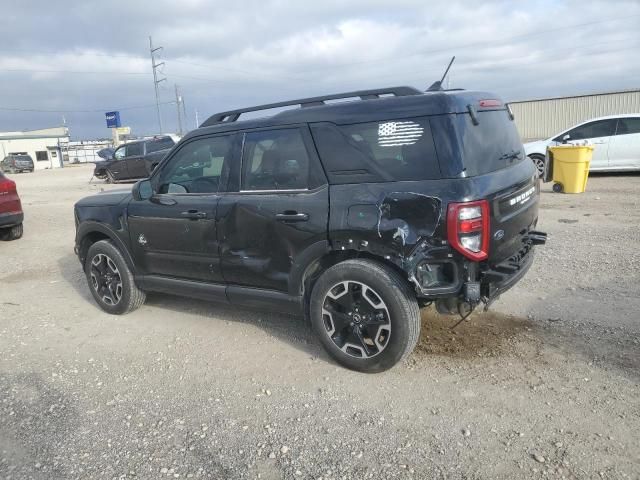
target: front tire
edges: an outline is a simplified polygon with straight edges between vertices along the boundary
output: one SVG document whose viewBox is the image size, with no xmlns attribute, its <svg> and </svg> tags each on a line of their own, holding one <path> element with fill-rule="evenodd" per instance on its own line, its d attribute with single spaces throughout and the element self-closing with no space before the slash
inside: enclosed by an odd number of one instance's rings
<svg viewBox="0 0 640 480">
<path fill-rule="evenodd" d="M 90 245 L 85 262 L 85 273 L 91 293 L 101 309 L 108 313 L 116 315 L 126 314 L 140 307 L 145 302 L 146 294 L 136 286 L 133 275 L 122 254 L 109 240 L 102 240 Z"/>
<path fill-rule="evenodd" d="M 117 181 L 114 175 L 113 174 L 110 170 L 106 170 L 105 173 L 106 179 L 106 183 L 113 184 L 117 183 Z"/>
<path fill-rule="evenodd" d="M 368 373 L 382 372 L 391 368 L 410 354 L 418 341 L 420 329 L 420 310 L 414 294 L 405 280 L 389 267 L 372 261 L 357 259 L 338 263 L 323 273 L 314 286 L 310 301 L 310 317 L 313 328 L 327 352 L 340 364 L 350 369 Z"/>
<path fill-rule="evenodd" d="M 536 168 L 538 175 L 539 178 L 544 178 L 546 159 L 545 161 L 545 156 L 538 154 L 533 154 L 529 156 L 529 157 L 534 164 Z"/>
</svg>

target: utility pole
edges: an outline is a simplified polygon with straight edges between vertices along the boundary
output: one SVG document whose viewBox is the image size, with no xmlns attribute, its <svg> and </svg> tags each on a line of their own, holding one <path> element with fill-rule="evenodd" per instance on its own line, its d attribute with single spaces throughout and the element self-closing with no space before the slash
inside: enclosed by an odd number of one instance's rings
<svg viewBox="0 0 640 480">
<path fill-rule="evenodd" d="M 176 101 L 177 114 L 178 124 L 178 132 L 181 136 L 183 132 L 182 124 L 181 111 L 182 98 L 179 94 L 178 88 L 177 84 L 174 84 Z"/>
<path fill-rule="evenodd" d="M 195 127 L 196 129 L 199 128 L 199 122 L 198 111 L 196 108 L 195 113 Z"/>
<path fill-rule="evenodd" d="M 154 48 L 153 45 L 151 36 L 149 36 L 150 54 L 152 65 L 154 84 L 156 102 L 158 122 L 160 130 L 158 133 L 162 133 L 163 131 L 162 121 L 160 109 L 159 92 L 158 86 L 162 81 L 166 81 L 166 78 L 158 79 L 157 69 L 165 64 L 164 62 L 156 63 L 155 53 L 161 50 L 164 47 L 158 47 Z"/>
</svg>

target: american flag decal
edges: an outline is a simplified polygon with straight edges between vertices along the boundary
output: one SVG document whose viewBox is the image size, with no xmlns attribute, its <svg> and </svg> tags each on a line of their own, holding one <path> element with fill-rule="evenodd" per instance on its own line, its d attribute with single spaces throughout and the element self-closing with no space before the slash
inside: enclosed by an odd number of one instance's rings
<svg viewBox="0 0 640 480">
<path fill-rule="evenodd" d="M 409 145 L 413 145 L 422 137 L 423 129 L 419 124 L 411 121 L 399 121 L 397 122 L 388 122 L 379 124 L 378 133 L 378 141 L 379 145 L 385 147 Z"/>
</svg>

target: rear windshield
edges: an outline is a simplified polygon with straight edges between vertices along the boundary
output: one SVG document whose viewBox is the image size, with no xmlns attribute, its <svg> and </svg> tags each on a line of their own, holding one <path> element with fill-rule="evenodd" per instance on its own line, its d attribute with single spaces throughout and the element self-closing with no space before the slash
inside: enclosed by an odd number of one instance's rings
<svg viewBox="0 0 640 480">
<path fill-rule="evenodd" d="M 169 136 L 164 138 L 158 139 L 147 142 L 146 149 L 147 153 L 150 153 L 171 148 L 175 145 L 174 141 Z"/>
<path fill-rule="evenodd" d="M 461 143 L 462 168 L 465 176 L 473 176 L 482 175 L 508 167 L 523 160 L 524 156 L 523 147 L 515 123 L 510 117 L 507 110 L 495 110 L 476 112 L 478 124 L 474 125 L 470 114 L 455 114 L 456 129 Z"/>
<path fill-rule="evenodd" d="M 329 123 L 316 124 L 311 127 L 315 143 L 331 183 L 379 182 L 436 179 L 441 177 L 430 127 L 427 116 L 417 118 L 397 119 L 347 125 L 337 125 Z"/>
<path fill-rule="evenodd" d="M 19 156 L 14 156 L 14 157 L 16 160 L 32 162 L 32 160 L 30 156 L 26 155 L 17 155 Z"/>
</svg>

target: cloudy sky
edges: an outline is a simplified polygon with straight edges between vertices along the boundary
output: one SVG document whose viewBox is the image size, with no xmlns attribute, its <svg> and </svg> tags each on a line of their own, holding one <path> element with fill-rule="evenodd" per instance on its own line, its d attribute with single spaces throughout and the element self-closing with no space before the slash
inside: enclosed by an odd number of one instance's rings
<svg viewBox="0 0 640 480">
<path fill-rule="evenodd" d="M 0 131 L 60 126 L 64 115 L 74 140 L 110 136 L 104 120 L 105 110 L 120 110 L 122 121 L 140 135 L 159 132 L 147 40 L 164 47 L 159 61 L 164 61 L 160 93 L 164 131 L 177 130 L 174 85 L 178 85 L 184 96 L 189 129 L 194 127 L 196 109 L 201 122 L 216 111 L 296 97 L 391 85 L 411 85 L 425 88 L 440 76 L 452 54 L 457 56 L 449 80 L 449 86 L 493 91 L 508 100 L 640 88 L 640 0 L 441 1 L 427 0 L 326 0 L 312 2 L 289 0 L 238 0 L 234 2 L 206 0 L 109 0 L 20 0 L 3 6 L 3 27 L 0 32 Z"/>
</svg>

